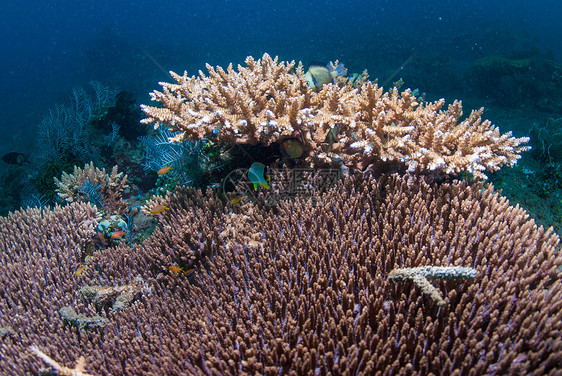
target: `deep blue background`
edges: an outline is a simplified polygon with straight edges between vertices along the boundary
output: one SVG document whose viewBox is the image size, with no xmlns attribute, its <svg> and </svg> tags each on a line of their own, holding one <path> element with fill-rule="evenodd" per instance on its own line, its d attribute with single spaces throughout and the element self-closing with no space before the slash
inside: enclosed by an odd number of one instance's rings
<svg viewBox="0 0 562 376">
<path fill-rule="evenodd" d="M 434 59 L 454 60 L 459 69 L 484 56 L 529 48 L 552 52 L 559 61 L 562 56 L 562 32 L 559 23 L 562 18 L 562 0 L 544 0 L 536 2 L 519 0 L 441 1 L 351 1 L 345 2 L 241 0 L 233 1 L 119 1 L 65 0 L 55 1 L 4 1 L 0 14 L 0 128 L 4 136 L 0 140 L 0 154 L 32 144 L 36 125 L 55 103 L 67 103 L 72 88 L 86 85 L 91 79 L 134 92 L 140 102 L 148 103 L 148 92 L 157 87 L 157 81 L 169 79 L 152 58 L 166 70 L 187 71 L 194 74 L 208 62 L 213 65 L 224 65 L 230 62 L 241 63 L 247 55 L 260 56 L 265 51 L 286 60 L 301 60 L 305 63 L 340 59 L 353 71 L 368 69 L 372 77 L 388 78 L 411 54 Z M 457 83 L 450 92 L 432 93 L 436 96 L 463 96 L 462 86 Z M 436 82 L 442 78 L 437 70 L 428 78 Z"/>
</svg>

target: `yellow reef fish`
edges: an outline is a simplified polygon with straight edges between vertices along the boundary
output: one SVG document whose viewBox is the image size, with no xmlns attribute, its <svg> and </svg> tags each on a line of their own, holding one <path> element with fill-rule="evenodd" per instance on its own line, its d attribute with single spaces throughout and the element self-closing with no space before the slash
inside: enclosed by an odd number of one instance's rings
<svg viewBox="0 0 562 376">
<path fill-rule="evenodd" d="M 150 211 L 151 214 L 157 214 L 162 213 L 167 210 L 169 210 L 169 207 L 164 205 L 157 205 L 153 207 L 152 207 Z"/>
<path fill-rule="evenodd" d="M 157 173 L 159 175 L 164 175 L 168 173 L 172 168 L 172 164 L 168 165 L 170 166 L 165 166 L 159 169 Z"/>
<path fill-rule="evenodd" d="M 176 265 L 173 265 L 169 267 L 169 270 L 177 274 L 178 273 L 179 273 L 183 272 L 183 268 L 180 267 Z"/>
<path fill-rule="evenodd" d="M 238 204 L 242 202 L 248 198 L 248 196 L 247 195 L 243 195 L 239 194 L 240 195 L 233 196 L 235 197 L 231 199 L 231 202 L 234 204 Z"/>
<path fill-rule="evenodd" d="M 82 265 L 78 267 L 74 273 L 73 272 L 74 277 L 78 277 L 79 276 L 87 269 L 87 265 Z"/>
</svg>

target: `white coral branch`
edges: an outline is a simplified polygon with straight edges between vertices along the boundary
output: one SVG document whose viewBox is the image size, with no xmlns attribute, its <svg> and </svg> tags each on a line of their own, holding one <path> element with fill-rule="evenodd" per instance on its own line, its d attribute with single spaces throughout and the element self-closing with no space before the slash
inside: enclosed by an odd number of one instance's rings
<svg viewBox="0 0 562 376">
<path fill-rule="evenodd" d="M 73 369 L 61 365 L 53 359 L 40 350 L 37 346 L 34 345 L 29 349 L 37 356 L 50 366 L 55 369 L 55 370 L 59 376 L 94 376 L 84 372 L 85 368 L 85 358 L 82 356 L 77 360 L 76 365 Z"/>
</svg>

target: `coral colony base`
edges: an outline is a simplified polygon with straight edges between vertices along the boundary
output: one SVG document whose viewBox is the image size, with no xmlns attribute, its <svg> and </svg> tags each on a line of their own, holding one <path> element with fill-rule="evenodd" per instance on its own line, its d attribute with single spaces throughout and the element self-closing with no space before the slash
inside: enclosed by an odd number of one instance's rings
<svg viewBox="0 0 562 376">
<path fill-rule="evenodd" d="M 562 373 L 562 256 L 557 235 L 536 225 L 525 212 L 478 179 L 466 182 L 447 175 L 472 172 L 475 178 L 485 178 L 484 171 L 515 163 L 527 140 L 503 135 L 476 111 L 462 121 L 459 101 L 442 111 L 443 102 L 422 103 L 409 92 L 386 91 L 363 79 L 357 88 L 344 80 L 322 86 L 316 93 L 306 86 L 301 64 L 280 62 L 265 55 L 260 60 L 246 59 L 248 67 L 209 68 L 209 77 L 175 76 L 179 84 L 163 84 L 164 92 L 152 94 L 164 107 L 144 107 L 149 123 L 183 132 L 179 139 L 201 139 L 232 144 L 268 144 L 297 139 L 304 151 L 299 162 L 304 166 L 345 166 L 351 172 L 324 193 L 316 191 L 268 206 L 258 199 L 254 202 L 224 200 L 216 189 L 199 190 L 183 187 L 147 202 L 142 211 L 159 221 L 154 233 L 140 244 L 99 248 L 93 245 L 101 223 L 122 208 L 121 190 L 126 186 L 126 176 L 85 166 L 57 182 L 59 193 L 68 201 L 64 207 L 19 210 L 0 219 L 0 369 L 7 374 L 60 375 L 389 375 L 554 375 Z M 358 169 L 386 161 L 406 166 L 392 174 Z M 89 185 L 105 189 L 85 189 Z"/>
</svg>

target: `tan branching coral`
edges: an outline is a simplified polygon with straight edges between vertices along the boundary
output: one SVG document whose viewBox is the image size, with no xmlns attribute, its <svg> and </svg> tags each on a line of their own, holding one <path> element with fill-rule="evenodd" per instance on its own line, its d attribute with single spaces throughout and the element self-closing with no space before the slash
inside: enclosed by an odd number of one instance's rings
<svg viewBox="0 0 562 376">
<path fill-rule="evenodd" d="M 424 102 L 415 97 L 409 89 L 401 93 L 395 88 L 386 92 L 375 83 L 365 80 L 323 86 L 319 92 L 312 91 L 306 84 L 302 63 L 282 62 L 265 54 L 261 59 L 247 58 L 245 67 L 238 65 L 236 71 L 231 64 L 225 69 L 207 65 L 208 75 L 200 71 L 198 76 L 180 75 L 170 72 L 177 83 L 160 83 L 164 90 L 151 92 L 151 99 L 160 103 L 163 107 L 141 106 L 147 117 L 141 122 L 182 132 L 174 140 L 200 140 L 204 138 L 231 144 L 269 144 L 282 142 L 285 138 L 297 138 L 306 150 L 303 157 L 310 166 L 343 164 L 349 167 L 363 168 L 377 161 L 395 161 L 406 164 L 410 170 L 434 170 L 452 174 L 468 172 L 485 179 L 484 170 L 495 171 L 503 165 L 513 165 L 528 148 L 522 145 L 529 139 L 512 137 L 510 133 L 500 134 L 499 129 L 481 117 L 483 110 L 474 111 L 463 120 L 461 101 L 455 101 L 444 111 L 445 101 Z"/>
<path fill-rule="evenodd" d="M 107 174 L 105 168 L 101 169 L 94 167 L 93 162 L 89 163 L 82 168 L 75 166 L 72 174 L 63 172 L 61 179 L 54 178 L 58 195 L 67 202 L 89 202 L 96 205 L 100 205 L 104 209 L 111 213 L 121 213 L 126 208 L 126 204 L 122 198 L 123 190 L 128 187 L 127 182 L 127 175 L 118 172 L 118 167 L 114 166 L 110 174 Z"/>
</svg>

